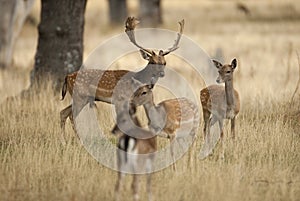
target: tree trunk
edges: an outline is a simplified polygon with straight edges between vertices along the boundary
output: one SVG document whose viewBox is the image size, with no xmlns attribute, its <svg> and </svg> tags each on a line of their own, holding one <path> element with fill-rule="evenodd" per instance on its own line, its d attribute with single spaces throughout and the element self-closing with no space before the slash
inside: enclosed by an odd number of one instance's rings
<svg viewBox="0 0 300 201">
<path fill-rule="evenodd" d="M 83 42 L 84 20 L 84 16 L 86 5 L 86 0 L 62 0 L 58 1 L 50 0 L 42 0 L 41 3 L 42 10 L 41 11 L 41 21 L 38 28 L 39 35 L 37 51 L 35 57 L 35 63 L 31 78 L 31 84 L 33 85 L 37 84 L 40 85 L 50 78 L 54 84 L 53 88 L 56 90 L 60 90 L 63 82 L 66 75 L 79 69 L 82 64 L 83 52 Z"/>
<path fill-rule="evenodd" d="M 141 23 L 145 25 L 149 25 L 156 26 L 162 23 L 163 22 L 162 18 L 161 1 L 162 0 L 140 0 L 140 13 Z"/>
<path fill-rule="evenodd" d="M 5 68 L 11 65 L 13 56 L 13 50 L 15 42 L 23 26 L 25 20 L 32 8 L 35 0 L 25 0 L 27 1 L 21 0 L 0 0 L 0 14 L 1 12 L 0 22 L 0 68 Z"/>
<path fill-rule="evenodd" d="M 108 0 L 109 6 L 109 15 L 110 23 L 115 24 L 123 24 L 125 21 L 128 14 L 127 9 L 127 7 L 126 0 Z"/>
</svg>

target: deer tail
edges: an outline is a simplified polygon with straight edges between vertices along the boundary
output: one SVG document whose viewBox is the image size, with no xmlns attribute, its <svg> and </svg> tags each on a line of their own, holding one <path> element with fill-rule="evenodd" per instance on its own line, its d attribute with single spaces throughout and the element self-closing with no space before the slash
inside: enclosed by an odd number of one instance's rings
<svg viewBox="0 0 300 201">
<path fill-rule="evenodd" d="M 66 96 L 67 88 L 67 77 L 66 75 L 65 79 L 62 89 L 62 96 L 61 100 L 64 100 L 65 94 Z"/>
</svg>

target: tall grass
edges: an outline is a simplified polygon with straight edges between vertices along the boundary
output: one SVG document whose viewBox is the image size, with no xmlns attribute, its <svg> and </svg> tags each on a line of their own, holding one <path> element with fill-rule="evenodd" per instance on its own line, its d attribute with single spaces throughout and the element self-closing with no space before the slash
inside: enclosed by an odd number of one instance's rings
<svg viewBox="0 0 300 201">
<path fill-rule="evenodd" d="M 232 141 L 226 126 L 225 155 L 225 160 L 219 160 L 220 146 L 216 147 L 212 156 L 202 161 L 197 158 L 202 141 L 202 124 L 199 130 L 191 166 L 187 165 L 187 154 L 177 162 L 178 172 L 173 172 L 170 167 L 154 174 L 153 189 L 156 200 L 298 200 L 300 196 L 300 138 L 299 133 L 294 130 L 298 127 L 290 116 L 286 117 L 287 111 L 293 111 L 285 101 L 280 103 L 258 99 L 254 110 L 251 103 L 246 101 L 237 123 L 237 138 Z M 25 100 L 17 99 L 1 104 L 0 145 L 0 183 L 1 193 L 0 200 L 112 200 L 116 178 L 116 172 L 104 167 L 91 157 L 81 145 L 80 141 L 75 136 L 70 125 L 67 125 L 68 141 L 66 147 L 62 146 L 59 140 L 60 136 L 58 98 L 48 98 L 52 91 L 48 90 Z M 130 177 L 125 180 L 124 200 L 131 200 Z M 145 200 L 145 188 L 141 187 L 143 197 Z M 97 108 L 106 107 L 104 103 L 100 103 Z M 107 124 L 107 131 L 111 128 L 111 124 Z M 102 114 L 102 120 L 106 116 Z M 111 135 L 107 132 L 108 138 Z"/>
</svg>

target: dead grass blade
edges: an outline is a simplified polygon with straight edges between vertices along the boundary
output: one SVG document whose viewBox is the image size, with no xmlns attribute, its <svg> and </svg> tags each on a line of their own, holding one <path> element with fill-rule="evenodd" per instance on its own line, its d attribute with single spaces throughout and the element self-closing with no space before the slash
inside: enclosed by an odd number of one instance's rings
<svg viewBox="0 0 300 201">
<path fill-rule="evenodd" d="M 290 104 L 292 104 L 294 99 L 295 95 L 297 92 L 299 88 L 300 82 L 300 61 L 298 51 L 295 53 L 297 54 L 298 64 L 299 72 L 298 81 L 294 92 L 292 96 Z"/>
</svg>

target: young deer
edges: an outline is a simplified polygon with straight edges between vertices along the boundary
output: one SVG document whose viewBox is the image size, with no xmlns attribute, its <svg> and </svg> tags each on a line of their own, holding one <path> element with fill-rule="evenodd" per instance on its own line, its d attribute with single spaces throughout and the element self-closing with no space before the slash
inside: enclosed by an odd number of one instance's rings
<svg viewBox="0 0 300 201">
<path fill-rule="evenodd" d="M 128 110 L 123 110 L 123 112 L 118 114 L 117 119 L 117 124 L 112 131 L 113 134 L 119 136 L 118 142 L 117 159 L 118 171 L 119 169 L 117 182 L 115 188 L 116 200 L 119 200 L 119 194 L 121 185 L 125 172 L 133 172 L 133 179 L 132 188 L 133 192 L 134 200 L 139 200 L 138 190 L 139 186 L 138 182 L 138 174 L 143 173 L 147 173 L 147 186 L 148 200 L 152 200 L 151 185 L 151 176 L 152 166 L 154 158 L 154 153 L 157 149 L 157 139 L 156 135 L 152 132 L 147 130 L 141 129 L 137 129 L 137 127 L 133 127 L 130 121 L 131 120 L 136 126 L 141 127 L 141 125 L 136 116 L 136 109 L 134 105 L 130 103 L 129 114 L 131 119 L 129 119 L 126 115 L 126 111 L 128 114 Z M 145 139 L 141 139 L 133 137 L 136 133 L 148 137 Z M 124 132 L 120 130 L 118 126 L 120 126 Z"/>
<path fill-rule="evenodd" d="M 128 80 L 132 77 L 143 83 L 155 84 L 159 78 L 164 76 L 164 69 L 166 65 L 165 56 L 179 48 L 178 46 L 184 27 L 184 20 L 179 22 L 180 30 L 173 46 L 167 50 L 160 50 L 158 54 L 157 54 L 152 50 L 144 48 L 138 44 L 135 39 L 135 34 L 134 30 L 137 24 L 139 23 L 137 19 L 133 17 L 128 17 L 125 24 L 125 31 L 132 43 L 139 48 L 144 59 L 148 60 L 147 66 L 140 71 L 135 72 L 124 70 L 106 70 L 108 71 L 94 69 L 90 70 L 83 70 L 72 73 L 66 76 L 62 91 L 62 100 L 63 100 L 68 90 L 73 99 L 73 103 L 61 111 L 60 113 L 62 133 L 62 140 L 64 143 L 64 129 L 67 118 L 69 117 L 74 126 L 73 120 L 87 103 L 94 105 L 93 101 L 100 101 L 113 104 L 113 94 L 116 93 L 115 88 L 120 80 Z M 131 87 L 131 81 L 120 84 L 118 85 L 122 88 L 117 93 L 123 93 L 128 91 Z M 74 114 L 71 113 L 73 109 Z"/>
<path fill-rule="evenodd" d="M 218 71 L 219 74 L 216 81 L 218 83 L 225 83 L 225 87 L 217 85 L 211 85 L 205 88 L 200 91 L 200 98 L 202 106 L 203 111 L 204 123 L 204 138 L 210 139 L 210 127 L 218 121 L 220 130 L 220 135 L 223 142 L 223 119 L 231 119 L 231 129 L 232 137 L 235 138 L 235 116 L 239 113 L 240 107 L 240 101 L 238 93 L 233 87 L 233 74 L 235 69 L 237 65 L 237 60 L 233 58 L 231 64 L 227 64 L 223 65 L 219 62 L 215 60 L 213 62 Z"/>
<path fill-rule="evenodd" d="M 149 121 L 148 125 L 150 130 L 160 136 L 166 137 L 170 139 L 170 143 L 175 139 L 187 137 L 189 135 L 195 137 L 199 126 L 199 115 L 198 106 L 188 99 L 184 98 L 178 98 L 165 100 L 161 102 L 156 106 L 153 99 L 153 94 L 152 90 L 153 86 L 149 85 L 145 85 L 147 86 L 140 87 L 134 94 L 132 101 L 135 105 L 144 105 L 145 111 Z M 173 146 L 170 146 L 171 155 L 174 161 L 175 162 L 174 153 Z M 176 169 L 175 163 L 174 164 L 172 169 Z"/>
</svg>

